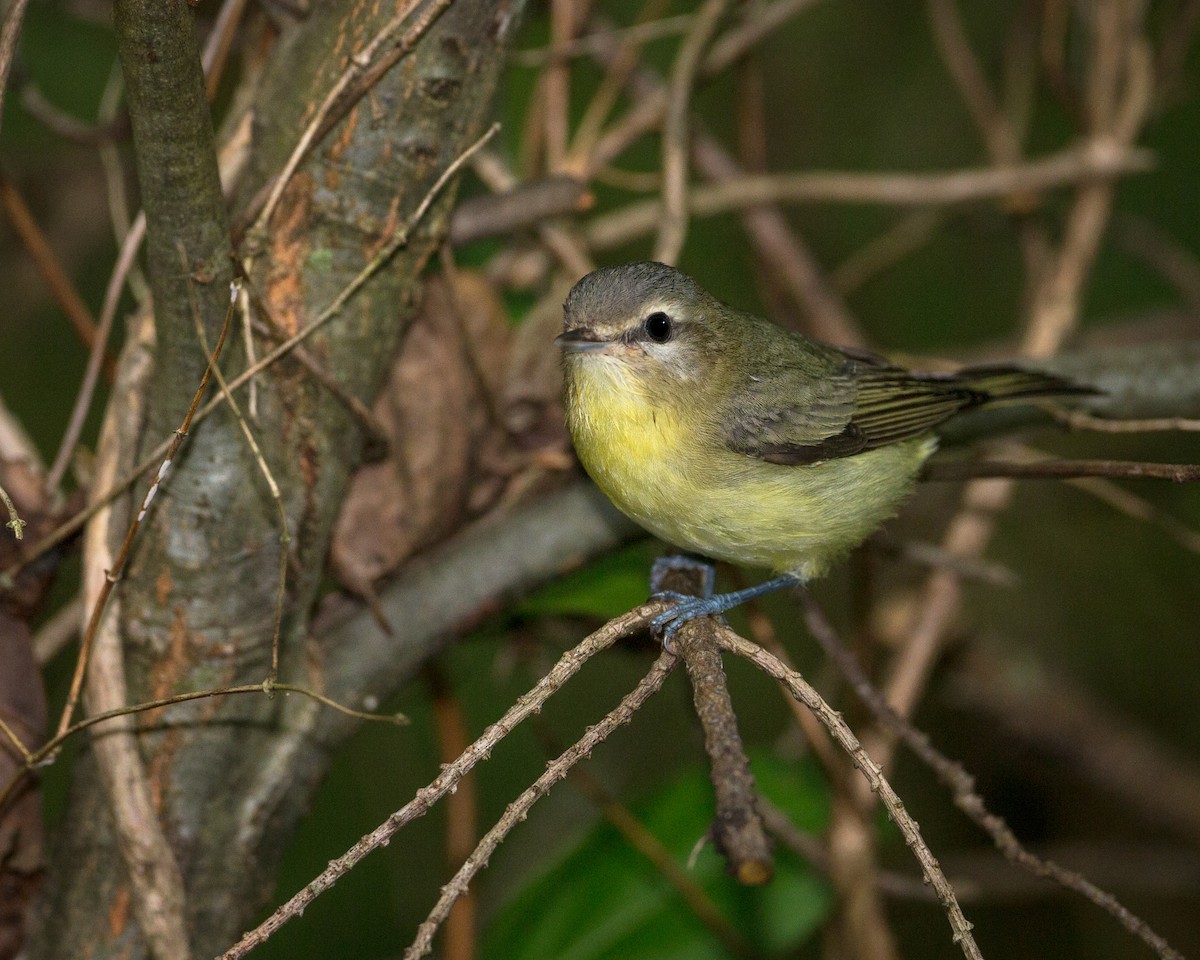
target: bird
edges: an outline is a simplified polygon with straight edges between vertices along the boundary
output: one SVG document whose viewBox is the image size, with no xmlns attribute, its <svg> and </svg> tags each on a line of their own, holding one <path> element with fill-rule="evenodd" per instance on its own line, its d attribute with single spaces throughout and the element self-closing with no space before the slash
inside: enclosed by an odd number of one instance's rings
<svg viewBox="0 0 1200 960">
<path fill-rule="evenodd" d="M 690 618 L 720 613 L 771 590 L 816 579 L 890 517 L 913 489 L 920 470 L 938 446 L 933 429 L 966 409 L 1095 391 L 1054 376 L 1012 365 L 973 366 L 951 374 L 914 372 L 868 352 L 822 344 L 718 300 L 688 275 L 664 263 L 641 261 L 600 268 L 579 279 L 565 298 L 563 332 L 556 338 L 563 360 L 566 422 L 581 465 L 616 507 L 661 540 L 712 559 L 771 570 L 773 578 L 743 590 L 701 597 L 671 596 L 678 602 L 651 621 L 665 643 Z"/>
</svg>

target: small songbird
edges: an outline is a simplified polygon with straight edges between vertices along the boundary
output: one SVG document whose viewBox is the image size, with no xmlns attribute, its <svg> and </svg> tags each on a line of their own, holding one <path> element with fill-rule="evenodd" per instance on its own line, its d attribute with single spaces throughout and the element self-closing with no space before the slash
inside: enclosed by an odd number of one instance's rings
<svg viewBox="0 0 1200 960">
<path fill-rule="evenodd" d="M 931 429 L 963 410 L 995 403 L 1091 391 L 1050 375 L 1007 366 L 979 366 L 948 374 L 915 373 L 869 354 L 823 345 L 722 303 L 682 272 L 657 262 L 636 262 L 592 271 L 573 287 L 564 305 L 564 331 L 557 339 L 564 357 L 567 422 L 580 460 L 595 482 L 618 508 L 662 540 L 713 558 L 772 570 L 777 577 L 745 591 L 683 600 L 653 621 L 666 642 L 683 621 L 719 612 L 769 590 L 821 576 L 836 559 L 870 535 L 913 488 L 918 472 L 937 446 Z"/>
</svg>

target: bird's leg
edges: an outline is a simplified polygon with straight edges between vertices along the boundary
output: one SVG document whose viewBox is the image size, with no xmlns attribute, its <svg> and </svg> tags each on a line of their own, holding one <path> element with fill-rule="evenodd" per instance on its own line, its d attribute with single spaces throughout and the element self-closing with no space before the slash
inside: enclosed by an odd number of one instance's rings
<svg viewBox="0 0 1200 960">
<path fill-rule="evenodd" d="M 651 586 L 655 596 L 678 600 L 677 604 L 652 619 L 651 630 L 660 635 L 664 648 L 671 651 L 671 640 L 675 632 L 685 623 L 698 617 L 720 614 L 751 599 L 788 586 L 800 585 L 804 581 L 794 575 L 786 574 L 745 589 L 722 594 L 713 594 L 715 572 L 711 565 L 684 556 L 670 556 L 657 559 L 651 572 Z M 693 596 L 660 589 L 669 571 L 681 569 L 694 569 L 698 567 L 704 569 L 704 596 Z"/>
<path fill-rule="evenodd" d="M 654 598 L 682 600 L 696 599 L 695 595 L 682 593 L 666 587 L 672 572 L 685 571 L 699 575 L 702 582 L 701 598 L 709 598 L 713 596 L 715 585 L 715 569 L 713 564 L 697 558 L 684 555 L 670 555 L 659 557 L 654 561 L 650 576 L 650 587 Z"/>
</svg>

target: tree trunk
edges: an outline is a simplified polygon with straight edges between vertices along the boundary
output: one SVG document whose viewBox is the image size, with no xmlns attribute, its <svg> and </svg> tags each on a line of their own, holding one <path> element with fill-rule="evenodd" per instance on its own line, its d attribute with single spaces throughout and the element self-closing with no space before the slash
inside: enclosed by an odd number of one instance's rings
<svg viewBox="0 0 1200 960">
<path fill-rule="evenodd" d="M 232 415 L 220 410 L 194 429 L 157 494 L 117 592 L 128 701 L 135 702 L 192 690 L 264 680 L 270 667 L 281 549 L 288 549 L 280 679 L 325 689 L 327 671 L 360 657 L 386 658 L 385 643 L 373 636 L 370 654 L 354 648 L 327 649 L 308 633 L 308 620 L 339 505 L 362 448 L 362 433 L 344 405 L 287 357 L 259 376 L 255 434 L 281 493 L 288 526 L 282 547 L 279 512 Z M 255 254 L 251 280 L 268 309 L 290 333 L 307 326 L 369 261 L 485 124 L 518 0 L 457 0 L 322 141 L 291 179 Z M 331 743 L 348 733 L 348 724 L 329 724 L 308 699 L 248 695 L 205 700 L 139 716 L 131 723 L 157 817 L 184 886 L 186 935 L 192 956 L 212 956 L 239 934 L 270 895 L 276 864 L 327 765 Z M 193 317 L 198 312 L 212 347 L 228 303 L 229 241 L 190 10 L 183 0 L 117 0 L 115 13 L 148 226 L 147 257 L 155 306 L 154 370 L 136 403 L 115 390 L 109 421 L 136 435 L 143 456 L 176 428 L 206 364 Z M 130 902 L 134 893 L 93 747 L 75 765 L 69 809 L 57 837 L 31 957 L 147 956 L 153 953 Z M 328 0 L 278 42 L 255 99 L 254 143 L 243 198 L 251 198 L 279 169 L 315 109 L 355 53 L 396 11 L 356 0 Z M 349 392 L 370 404 L 418 303 L 418 275 L 444 235 L 452 191 L 443 192 L 406 244 L 306 347 Z M 221 367 L 235 373 L 246 364 L 242 351 L 229 346 Z M 140 507 L 146 480 L 114 518 Z M 107 540 L 119 543 L 125 525 L 110 520 Z"/>
</svg>

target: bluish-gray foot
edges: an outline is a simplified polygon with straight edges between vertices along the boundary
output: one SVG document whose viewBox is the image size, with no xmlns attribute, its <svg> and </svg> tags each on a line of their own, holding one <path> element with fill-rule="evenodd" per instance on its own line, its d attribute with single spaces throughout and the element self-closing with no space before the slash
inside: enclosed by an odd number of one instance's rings
<svg viewBox="0 0 1200 960">
<path fill-rule="evenodd" d="M 673 652 L 671 644 L 673 636 L 682 625 L 698 617 L 718 615 L 751 599 L 788 586 L 799 585 L 802 581 L 793 575 L 783 575 L 745 589 L 721 594 L 713 594 L 715 571 L 710 564 L 683 556 L 668 556 L 656 560 L 651 573 L 651 587 L 654 597 L 676 600 L 676 604 L 653 618 L 651 622 L 651 631 L 660 636 L 664 648 L 669 652 Z M 661 589 L 667 573 L 682 569 L 702 571 L 704 579 L 703 596 L 694 596 Z"/>
</svg>

